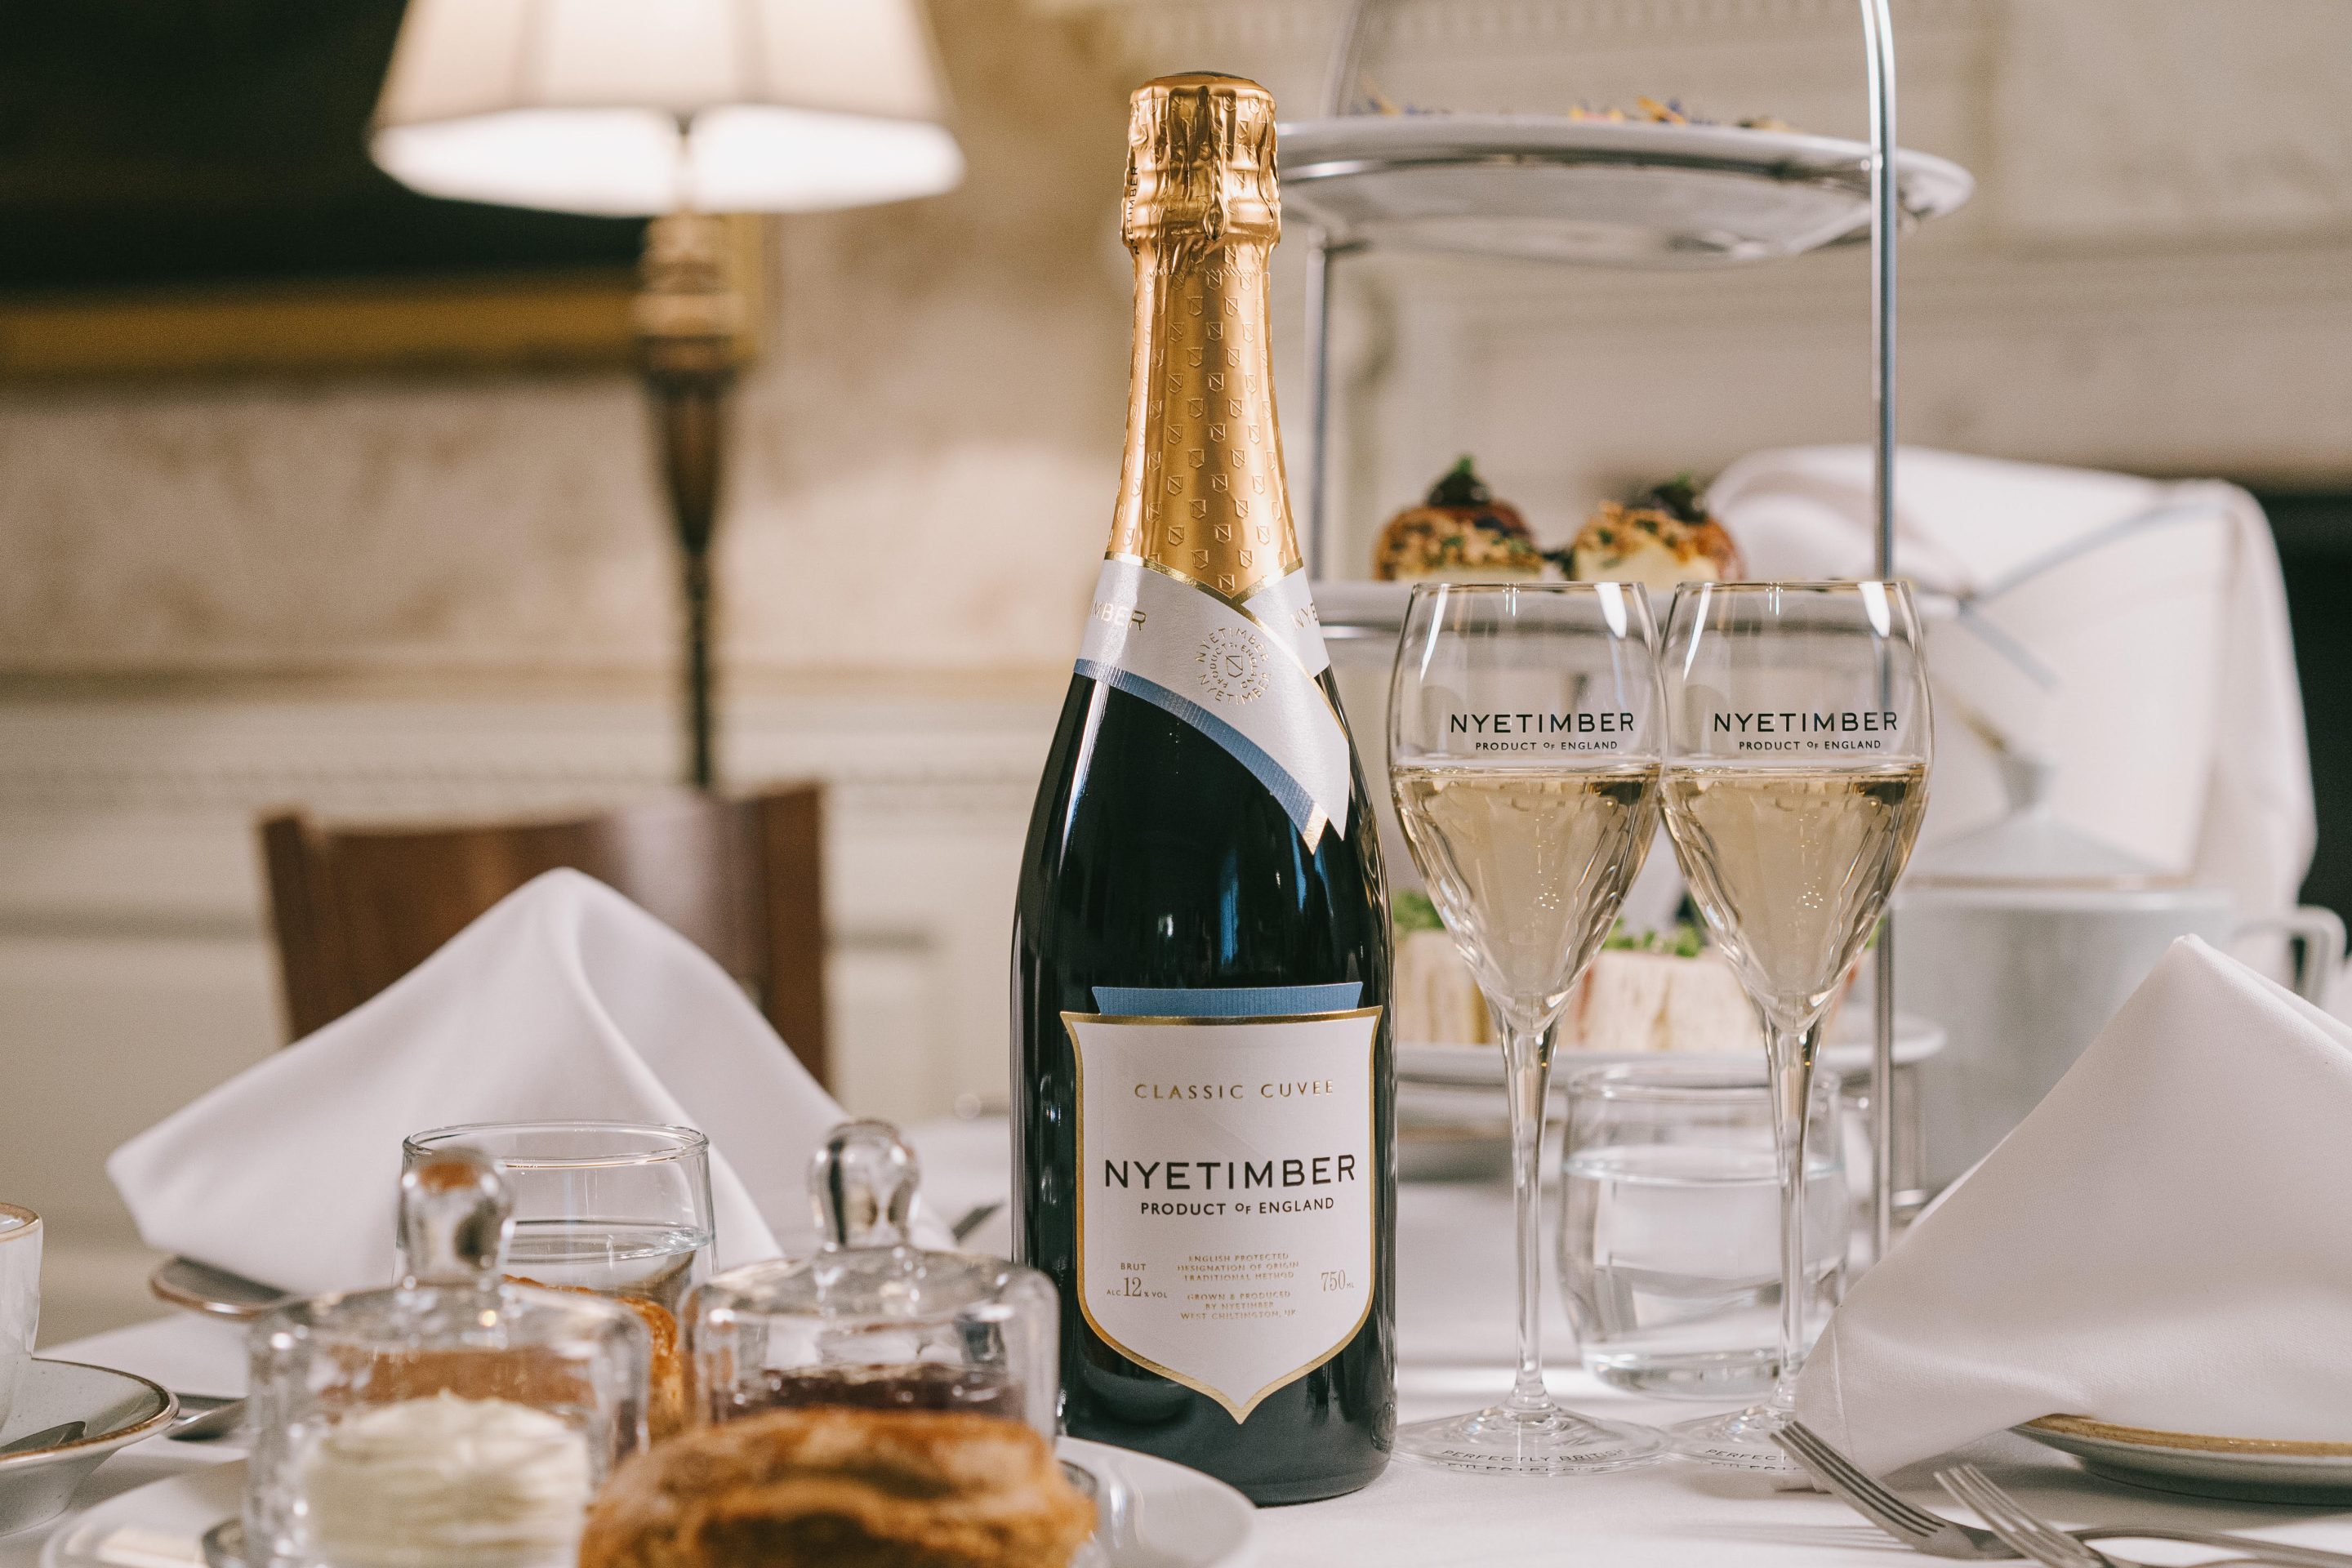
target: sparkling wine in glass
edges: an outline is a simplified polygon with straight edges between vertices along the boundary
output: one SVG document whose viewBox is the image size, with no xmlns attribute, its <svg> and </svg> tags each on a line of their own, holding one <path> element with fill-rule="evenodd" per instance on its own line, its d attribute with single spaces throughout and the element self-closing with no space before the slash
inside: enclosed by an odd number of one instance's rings
<svg viewBox="0 0 2352 1568">
<path fill-rule="evenodd" d="M 1410 599 L 1391 689 L 1390 783 L 1408 846 L 1446 927 L 1475 974 L 1502 1032 L 1509 1103 L 1517 1226 L 1518 1342 L 1515 1386 L 1507 1399 L 1480 1412 L 1406 1425 L 1396 1434 L 1399 1452 L 1453 1468 L 1490 1473 L 1551 1475 L 1616 1469 L 1651 1461 L 1665 1449 L 1665 1435 L 1647 1427 L 1598 1420 L 1562 1407 L 1545 1391 L 1539 1342 L 1539 1166 L 1552 1028 L 1614 918 L 1655 830 L 1663 711 L 1655 668 L 1655 634 L 1644 592 L 1637 584 L 1420 584 Z"/>
<path fill-rule="evenodd" d="M 1775 1114 L 1776 1173 L 1780 1190 L 1781 1288 L 1778 1384 L 1766 1404 L 1675 1427 L 1677 1452 L 1726 1467 L 1781 1472 L 1796 1468 L 1770 1439 L 1793 1413 L 1793 1386 L 1805 1350 L 1802 1184 L 1808 1096 L 1822 1020 L 1878 921 L 1909 854 L 1926 807 L 1932 724 L 1921 641 L 1907 586 L 1898 582 L 1686 584 L 1670 608 L 1664 655 L 1669 724 L 1662 791 L 1665 820 L 1695 904 L 1763 1021 Z"/>
</svg>

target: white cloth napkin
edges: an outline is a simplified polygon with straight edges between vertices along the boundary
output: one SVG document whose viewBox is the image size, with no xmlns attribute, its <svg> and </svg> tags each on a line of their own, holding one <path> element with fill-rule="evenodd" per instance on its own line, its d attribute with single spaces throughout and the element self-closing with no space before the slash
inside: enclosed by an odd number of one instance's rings
<svg viewBox="0 0 2352 1568">
<path fill-rule="evenodd" d="M 390 1282 L 402 1139 L 420 1130 L 467 1121 L 580 1119 L 636 1121 L 692 1126 L 709 1136 L 718 1268 L 806 1248 L 816 1239 L 805 1180 L 808 1157 L 843 1112 L 785 1047 L 733 980 L 699 949 L 605 885 L 572 870 L 542 874 L 485 913 L 409 974 L 363 1005 L 215 1089 L 114 1151 L 107 1167 L 148 1245 L 303 1294 Z"/>
<path fill-rule="evenodd" d="M 2242 916 L 2280 912 L 2294 904 L 2315 843 L 2315 818 L 2299 688 L 2277 549 L 2261 508 L 2242 489 L 2217 481 L 2182 482 L 1906 447 L 1897 453 L 1897 569 L 1926 590 L 1984 596 L 1973 632 L 1931 625 L 1940 692 L 1975 708 L 2059 765 L 2055 806 L 2073 822 L 2200 880 L 2231 888 Z M 1759 578 L 1866 576 L 1873 567 L 1875 519 L 1868 447 L 1824 447 L 1759 451 L 1734 462 L 1711 485 L 1708 497 Z M 1939 713 L 1936 832 L 1955 832 L 1990 819 L 2004 807 L 1997 775 L 1967 727 Z M 2023 647 L 2042 668 L 2030 679 L 1979 637 L 1988 626 Z"/>
<path fill-rule="evenodd" d="M 1872 1472 L 1882 1472 L 2046 1414 L 2074 1414 L 2127 1426 L 2246 1438 L 2352 1441 L 2352 1029 L 2200 941 L 2179 940 L 2043 1102 L 1853 1289 L 1828 1324 L 1798 1384 L 1799 1415 Z"/>
</svg>

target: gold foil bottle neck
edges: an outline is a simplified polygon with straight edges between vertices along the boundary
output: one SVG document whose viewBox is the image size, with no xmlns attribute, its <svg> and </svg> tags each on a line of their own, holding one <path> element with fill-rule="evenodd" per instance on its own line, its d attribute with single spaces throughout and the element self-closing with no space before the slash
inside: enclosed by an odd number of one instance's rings
<svg viewBox="0 0 2352 1568">
<path fill-rule="evenodd" d="M 1109 555 L 1133 561 L 1237 603 L 1299 567 L 1298 551 L 1286 495 L 1270 363 L 1268 264 L 1279 230 L 1274 101 L 1265 89 L 1238 78 L 1191 74 L 1149 82 L 1134 94 L 1123 232 L 1136 263 L 1136 335 L 1120 500 L 1113 521 Z"/>
<path fill-rule="evenodd" d="M 1205 72 L 1158 78 L 1132 94 L 1122 235 L 1131 249 L 1158 238 L 1175 239 L 1182 249 L 1213 248 L 1234 240 L 1271 245 L 1280 237 L 1274 98 L 1265 88 L 1244 79 Z"/>
</svg>

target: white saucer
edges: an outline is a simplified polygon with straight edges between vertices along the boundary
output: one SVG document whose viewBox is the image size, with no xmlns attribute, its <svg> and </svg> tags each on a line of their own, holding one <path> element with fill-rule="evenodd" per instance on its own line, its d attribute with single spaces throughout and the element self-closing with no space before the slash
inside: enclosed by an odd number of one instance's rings
<svg viewBox="0 0 2352 1568">
<path fill-rule="evenodd" d="M 57 1531 L 44 1543 L 38 1568 L 124 1568 L 135 1560 L 160 1568 L 172 1564 L 204 1568 L 200 1539 L 205 1531 L 241 1510 L 247 1465 L 242 1459 L 203 1466 L 109 1498 L 89 1510 L 68 1528 Z"/>
<path fill-rule="evenodd" d="M 1057 1446 L 1061 1457 L 1093 1472 L 1108 1495 L 1097 1499 L 1100 1521 L 1096 1542 L 1104 1568 L 1240 1568 L 1248 1562 L 1255 1509 L 1239 1490 L 1200 1472 L 1155 1457 L 1082 1439 L 1063 1437 Z"/>
<path fill-rule="evenodd" d="M 71 1422 L 82 1422 L 86 1430 L 74 1439 L 29 1451 L 0 1456 L 0 1536 L 46 1522 L 62 1510 L 82 1481 L 117 1449 L 164 1429 L 177 1407 L 170 1392 L 146 1379 L 118 1371 L 75 1363 L 35 1358 L 26 1363 L 16 1401 L 0 1433 L 0 1446 Z"/>
<path fill-rule="evenodd" d="M 1096 1476 L 1106 1492 L 1102 1512 L 1107 1529 L 1098 1539 L 1104 1568 L 1242 1568 L 1247 1562 L 1255 1510 L 1244 1496 L 1223 1482 L 1163 1459 L 1084 1440 L 1064 1438 L 1058 1451 Z M 207 1530 L 240 1510 L 247 1465 L 241 1460 L 207 1466 L 110 1498 L 45 1542 L 38 1568 L 124 1568 L 134 1561 L 157 1568 L 204 1568 L 200 1540 Z"/>
</svg>

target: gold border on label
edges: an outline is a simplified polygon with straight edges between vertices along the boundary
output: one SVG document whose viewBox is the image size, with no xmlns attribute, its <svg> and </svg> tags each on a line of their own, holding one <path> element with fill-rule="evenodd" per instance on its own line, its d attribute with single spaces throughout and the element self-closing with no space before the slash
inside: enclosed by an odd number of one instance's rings
<svg viewBox="0 0 2352 1568">
<path fill-rule="evenodd" d="M 1074 1026 L 1079 1022 L 1151 1026 L 1218 1026 L 1289 1024 L 1368 1017 L 1376 1020 L 1366 1040 L 1368 1078 L 1377 1070 L 1378 1020 L 1384 1005 L 1370 1007 L 1298 1015 L 1253 1015 L 1243 1016 L 1177 1016 L 1093 1015 L 1066 1009 L 1061 1014 L 1073 1053 L 1077 1181 L 1075 1269 L 1076 1296 L 1082 1317 L 1100 1340 L 1133 1363 L 1216 1402 L 1239 1426 L 1264 1399 L 1337 1357 L 1361 1331 L 1369 1317 L 1378 1288 L 1380 1247 L 1377 1192 L 1370 1205 L 1369 1244 L 1373 1271 L 1359 1317 L 1329 1347 L 1304 1363 L 1265 1384 L 1238 1406 L 1221 1391 L 1139 1353 L 1107 1331 L 1092 1312 L 1086 1289 L 1086 1130 L 1083 1045 Z M 1377 1125 L 1378 1094 L 1376 1082 L 1368 1103 L 1368 1143 L 1376 1172 L 1379 1141 Z"/>
</svg>

